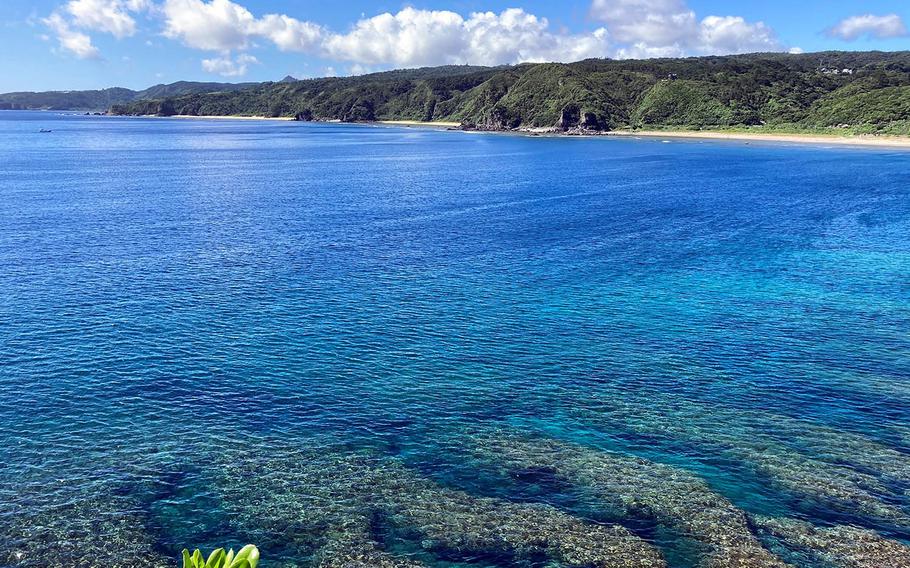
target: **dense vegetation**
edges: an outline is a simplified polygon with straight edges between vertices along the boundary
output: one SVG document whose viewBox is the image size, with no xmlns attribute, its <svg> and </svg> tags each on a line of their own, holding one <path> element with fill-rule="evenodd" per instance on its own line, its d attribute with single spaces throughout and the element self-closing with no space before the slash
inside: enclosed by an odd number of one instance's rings
<svg viewBox="0 0 910 568">
<path fill-rule="evenodd" d="M 798 130 L 836 128 L 852 132 L 910 133 L 910 52 L 826 52 L 810 54 L 757 54 L 677 59 L 629 60 L 587 60 L 569 64 L 527 64 L 499 67 L 450 66 L 385 72 L 355 77 L 328 78 L 233 86 L 187 84 L 153 88 L 124 100 L 113 100 L 120 94 L 106 92 L 113 114 L 142 115 L 237 115 L 349 121 L 404 120 L 457 122 L 470 127 L 495 130 L 546 127 L 606 130 L 624 128 L 727 128 L 756 127 Z"/>
<path fill-rule="evenodd" d="M 165 85 L 157 85 L 141 91 L 135 91 L 123 88 L 112 88 L 100 90 L 80 91 L 21 92 L 0 94 L 0 110 L 63 110 L 104 111 L 117 104 L 122 104 L 137 100 L 160 99 L 198 93 L 223 92 L 242 90 L 256 85 L 251 83 L 240 84 L 220 83 L 182 82 Z"/>
</svg>

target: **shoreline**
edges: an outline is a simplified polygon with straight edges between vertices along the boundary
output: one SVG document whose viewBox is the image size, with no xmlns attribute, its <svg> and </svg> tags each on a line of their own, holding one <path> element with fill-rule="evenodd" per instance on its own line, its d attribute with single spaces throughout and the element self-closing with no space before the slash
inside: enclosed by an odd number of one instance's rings
<svg viewBox="0 0 910 568">
<path fill-rule="evenodd" d="M 375 125 L 442 129 L 476 133 L 509 134 L 537 137 L 624 138 L 655 138 L 693 140 L 784 143 L 812 145 L 828 145 L 862 147 L 902 149 L 910 150 L 910 136 L 892 135 L 856 135 L 846 134 L 733 132 L 704 130 L 700 131 L 674 130 L 643 130 L 639 131 L 621 130 L 601 132 L 565 132 L 550 128 L 528 128 L 512 130 L 483 130 L 463 129 L 461 123 L 444 121 L 430 122 L 411 120 L 378 120 L 369 122 L 352 122 L 347 124 Z M 166 117 L 147 115 L 138 118 L 166 118 L 208 120 L 234 120 L 295 122 L 294 117 L 268 117 L 229 115 L 210 116 L 194 115 L 177 115 Z M 307 122 L 333 124 L 341 124 L 341 121 L 302 121 Z"/>
<path fill-rule="evenodd" d="M 177 115 L 163 116 L 151 114 L 152 115 L 131 115 L 103 114 L 98 116 L 108 118 L 129 118 L 152 119 L 170 119 L 193 120 L 223 120 L 260 121 L 276 121 L 283 122 L 294 121 L 294 117 L 275 117 L 253 116 L 229 115 Z M 82 116 L 80 113 L 73 116 Z"/>
<path fill-rule="evenodd" d="M 380 120 L 373 123 L 396 126 L 409 126 L 428 127 L 451 128 L 461 128 L 461 123 L 457 122 L 435 121 L 430 122 L 410 120 Z"/>
<path fill-rule="evenodd" d="M 154 115 L 150 115 L 150 117 L 157 118 L 168 118 L 191 119 L 198 119 L 229 120 L 246 120 L 279 121 L 294 121 L 294 117 L 271 117 L 249 116 L 230 115 L 226 116 L 215 116 L 183 115 L 176 115 L 165 117 L 158 117 Z"/>
<path fill-rule="evenodd" d="M 647 130 L 635 131 L 623 130 L 599 132 L 595 131 L 588 132 L 580 131 L 566 132 L 551 128 L 521 128 L 513 130 L 479 130 L 462 128 L 460 123 L 450 122 L 376 121 L 363 124 L 379 124 L 395 126 L 442 127 L 473 133 L 511 134 L 535 137 L 564 137 L 595 138 L 600 137 L 670 139 L 749 142 L 787 143 L 810 145 L 828 145 L 904 149 L 910 150 L 910 136 L 861 134 L 857 135 L 833 133 L 829 134 L 808 133 L 770 133 L 748 132 L 668 130 Z"/>
<path fill-rule="evenodd" d="M 698 140 L 721 140 L 753 142 L 792 143 L 818 145 L 826 145 L 830 144 L 845 146 L 877 147 L 910 149 L 910 136 L 869 135 L 807 134 L 794 133 L 790 134 L 732 132 L 718 131 L 690 131 L 680 130 L 668 131 L 653 130 L 649 131 L 614 131 L 603 133 L 604 136 L 621 137 L 664 138 Z"/>
</svg>

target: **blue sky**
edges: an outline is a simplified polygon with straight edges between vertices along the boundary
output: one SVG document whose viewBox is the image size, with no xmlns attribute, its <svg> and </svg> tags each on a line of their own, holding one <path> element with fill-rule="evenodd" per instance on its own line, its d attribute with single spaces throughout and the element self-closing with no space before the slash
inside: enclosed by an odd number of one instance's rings
<svg viewBox="0 0 910 568">
<path fill-rule="evenodd" d="M 113 86 L 136 88 L 180 80 L 237 81 L 277 80 L 288 74 L 298 77 L 353 74 L 383 69 L 452 63 L 499 64 L 526 61 L 567 61 L 590 57 L 637 57 L 717 54 L 756 51 L 881 50 L 910 49 L 910 3 L 905 0 L 777 0 L 732 2 L 717 0 L 474 0 L 397 2 L 280 0 L 4 0 L 0 9 L 0 91 L 99 88 Z"/>
</svg>

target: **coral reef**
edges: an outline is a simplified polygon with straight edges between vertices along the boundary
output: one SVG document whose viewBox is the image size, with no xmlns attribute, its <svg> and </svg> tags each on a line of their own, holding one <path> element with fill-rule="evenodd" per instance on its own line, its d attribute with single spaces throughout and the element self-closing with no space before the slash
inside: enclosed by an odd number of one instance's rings
<svg viewBox="0 0 910 568">
<path fill-rule="evenodd" d="M 547 439 L 533 439 L 504 432 L 493 431 L 480 433 L 475 437 L 474 450 L 480 459 L 513 472 L 530 469 L 547 470 L 580 488 L 624 518 L 650 518 L 701 544 L 706 551 L 700 566 L 714 568 L 744 567 L 759 568 L 776 568 L 786 566 L 784 562 L 765 549 L 750 529 L 746 515 L 722 496 L 712 491 L 703 480 L 685 471 L 632 456 L 599 451 L 578 445 Z"/>
<path fill-rule="evenodd" d="M 175 562 L 158 554 L 142 515 L 136 512 L 136 504 L 99 493 L 95 495 L 72 495 L 51 500 L 47 496 L 65 492 L 67 488 L 46 484 L 39 493 L 18 492 L 13 498 L 12 493 L 3 492 L 4 498 L 11 497 L 4 505 L 0 505 L 0 565 L 21 568 L 69 568 L 90 567 L 133 568 L 170 568 Z"/>
<path fill-rule="evenodd" d="M 706 455 L 721 456 L 744 464 L 778 488 L 799 496 L 802 502 L 854 514 L 858 513 L 877 521 L 899 526 L 910 526 L 910 513 L 895 504 L 905 498 L 910 480 L 910 456 L 857 434 L 832 430 L 806 421 L 764 413 L 740 411 L 679 400 L 667 400 L 658 396 L 639 400 L 631 396 L 593 411 L 576 412 L 579 421 L 611 431 L 619 428 L 664 440 L 670 444 L 682 443 L 699 446 Z"/>
<path fill-rule="evenodd" d="M 839 526 L 827 528 L 818 528 L 807 522 L 788 519 L 780 519 L 764 517 L 754 517 L 753 523 L 762 535 L 793 551 L 810 556 L 815 560 L 833 568 L 898 568 L 910 566 L 910 547 L 897 541 L 884 538 L 872 531 L 848 526 Z"/>
<path fill-rule="evenodd" d="M 175 483 L 168 472 L 196 471 L 192 490 L 208 492 L 228 521 L 222 530 L 260 545 L 267 559 L 276 565 L 330 568 L 427 568 L 461 563 L 519 567 L 666 568 L 665 556 L 680 565 L 704 568 L 894 568 L 910 566 L 910 546 L 856 526 L 817 526 L 801 520 L 751 515 L 711 488 L 703 478 L 684 469 L 635 456 L 495 427 L 474 426 L 426 432 L 465 459 L 460 468 L 493 479 L 512 479 L 505 492 L 515 491 L 523 502 L 478 495 L 443 483 L 451 471 L 439 467 L 439 454 L 409 466 L 397 458 L 327 438 L 307 444 L 268 436 L 235 441 L 235 449 L 198 455 L 191 463 L 169 451 L 127 463 L 94 462 L 97 470 L 78 486 L 54 481 L 38 469 L 15 485 L 0 486 L 0 564 L 18 568 L 103 566 L 164 568 L 175 562 L 166 552 L 173 536 L 156 533 L 155 507 L 149 502 L 176 496 L 154 491 L 155 487 Z M 860 436 L 846 434 L 843 447 L 835 448 L 833 432 L 810 425 L 799 432 L 798 421 L 783 419 L 776 431 L 758 414 L 742 413 L 729 435 L 696 414 L 697 406 L 686 402 L 683 425 L 659 417 L 661 405 L 655 405 L 654 416 L 639 408 L 638 416 L 665 428 L 665 435 L 702 445 L 710 453 L 763 462 L 763 473 L 776 479 L 802 479 L 804 484 L 836 484 L 805 495 L 829 497 L 837 487 L 837 460 L 848 459 L 846 452 L 867 452 L 853 461 L 865 463 L 862 473 L 886 488 L 901 487 L 907 473 L 899 467 L 903 456 Z M 617 411 L 589 416 L 600 427 L 625 415 Z M 549 500 L 563 494 L 562 509 L 525 500 Z M 818 458 L 806 457 L 796 449 L 814 448 Z M 714 416 L 719 420 L 735 419 L 721 409 Z M 759 456 L 759 444 L 767 444 L 770 456 Z M 735 453 L 736 439 L 749 453 Z M 803 464 L 797 475 L 788 470 L 795 463 Z M 864 516 L 870 507 L 859 501 Z"/>
<path fill-rule="evenodd" d="M 314 560 L 314 565 L 320 568 L 418 568 L 426 566 L 418 561 L 401 555 L 397 556 L 384 551 L 375 540 L 368 518 L 356 518 L 352 521 L 341 523 L 330 536 L 327 543 L 319 551 Z"/>
<path fill-rule="evenodd" d="M 475 497 L 461 491 L 445 488 L 392 460 L 359 455 L 290 453 L 278 457 L 273 453 L 267 461 L 235 459 L 228 463 L 217 485 L 223 499 L 231 503 L 241 524 L 260 527 L 264 538 L 280 536 L 282 542 L 294 542 L 294 553 L 303 558 L 311 557 L 319 567 L 379 566 L 409 568 L 420 566 L 422 559 L 492 557 L 513 566 L 529 565 L 544 558 L 557 565 L 614 568 L 659 568 L 666 565 L 656 549 L 624 528 L 588 523 L 546 505 L 516 504 L 492 498 Z"/>
</svg>

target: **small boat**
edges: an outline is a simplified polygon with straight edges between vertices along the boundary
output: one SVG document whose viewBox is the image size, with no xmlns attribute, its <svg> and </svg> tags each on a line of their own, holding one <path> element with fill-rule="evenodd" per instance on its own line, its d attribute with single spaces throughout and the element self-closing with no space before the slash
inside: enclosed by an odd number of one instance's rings
<svg viewBox="0 0 910 568">
<path fill-rule="evenodd" d="M 52 133 L 53 131 L 49 129 L 43 129 L 43 128 L 39 130 L 39 133 Z"/>
</svg>

